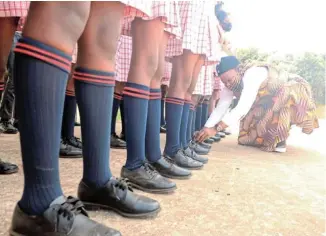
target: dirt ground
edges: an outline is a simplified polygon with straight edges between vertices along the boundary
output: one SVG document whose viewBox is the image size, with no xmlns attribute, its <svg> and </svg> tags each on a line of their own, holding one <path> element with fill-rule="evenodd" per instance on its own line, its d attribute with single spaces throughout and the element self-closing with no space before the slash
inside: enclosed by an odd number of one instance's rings
<svg viewBox="0 0 326 236">
<path fill-rule="evenodd" d="M 253 235 L 262 236 L 298 236 L 309 235 L 313 236 L 326 235 L 325 231 L 326 169 L 326 151 L 325 146 L 326 122 L 321 122 L 321 128 L 309 137 L 302 134 L 297 129 L 293 129 L 288 144 L 288 150 L 287 154 L 265 153 L 253 148 L 236 145 L 236 136 L 232 135 L 218 143 L 214 144 L 209 157 L 209 162 L 202 171 L 193 171 L 192 179 L 184 181 L 176 181 L 178 188 L 174 194 L 166 195 L 155 195 L 145 194 L 160 201 L 162 210 L 155 219 L 135 220 L 127 219 L 110 212 L 91 212 L 91 217 L 101 222 L 118 229 L 126 236 L 146 235 L 151 236 L 176 236 L 183 235 L 188 236 L 203 235 L 222 236 L 226 235 L 239 236 Z M 20 198 L 23 187 L 23 174 L 18 139 L 19 135 L 1 135 L 0 140 L 0 158 L 17 163 L 21 169 L 19 173 L 11 176 L 0 176 L 0 235 L 8 235 L 7 231 L 10 226 L 11 217 L 16 201 Z M 77 186 L 82 174 L 82 160 L 61 160 L 60 161 L 62 187 L 67 195 L 75 195 Z M 114 174 L 118 175 L 126 157 L 126 151 L 111 150 L 111 167 Z M 162 135 L 162 147 L 166 137 Z M 80 131 L 76 129 L 78 136 Z"/>
</svg>

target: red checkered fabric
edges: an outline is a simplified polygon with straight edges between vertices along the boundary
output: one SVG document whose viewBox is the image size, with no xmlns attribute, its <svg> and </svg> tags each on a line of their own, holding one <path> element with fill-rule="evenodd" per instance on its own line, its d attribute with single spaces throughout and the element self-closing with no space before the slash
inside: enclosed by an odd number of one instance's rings
<svg viewBox="0 0 326 236">
<path fill-rule="evenodd" d="M 121 34 L 119 41 L 116 56 L 116 81 L 123 82 L 127 82 L 128 75 L 130 67 L 131 58 L 132 50 L 132 38 L 128 36 L 122 35 Z"/>
<path fill-rule="evenodd" d="M 78 46 L 77 43 L 76 45 L 73 52 L 72 57 L 72 63 L 76 63 L 77 61 Z"/>
<path fill-rule="evenodd" d="M 204 82 L 204 91 L 202 95 L 207 96 L 211 96 L 213 92 L 213 88 L 214 84 L 213 82 L 215 67 L 215 65 L 208 65 L 210 66 L 205 66 L 206 68 L 206 70 Z"/>
<path fill-rule="evenodd" d="M 216 18 L 214 15 L 214 5 L 212 1 L 178 1 L 181 26 L 181 39 L 170 39 L 168 43 L 166 54 L 167 57 L 171 57 L 182 54 L 183 49 L 187 49 L 191 51 L 196 54 L 202 54 L 210 57 L 218 53 L 217 46 L 213 46 L 218 44 L 218 34 L 216 26 Z"/>
<path fill-rule="evenodd" d="M 134 0 L 126 0 L 120 1 L 127 5 L 125 9 L 125 17 L 124 21 L 122 25 L 122 34 L 125 35 L 131 36 L 131 23 L 134 17 L 139 17 L 145 20 L 149 20 L 157 18 L 160 18 L 161 21 L 166 24 L 166 30 L 170 33 L 176 35 L 180 35 L 180 29 L 172 33 L 170 29 L 174 27 L 178 28 L 179 24 L 178 5 L 173 1 L 156 1 Z"/>
<path fill-rule="evenodd" d="M 170 81 L 171 77 L 172 67 L 172 63 L 168 62 L 165 62 L 164 76 L 161 81 L 161 84 L 164 85 L 169 86 Z"/>
<path fill-rule="evenodd" d="M 214 65 L 211 65 L 207 66 L 203 66 L 200 71 L 197 83 L 193 93 L 195 95 L 199 95 L 208 96 L 212 95 L 213 89 L 213 79 L 214 75 L 215 67 Z"/>
<path fill-rule="evenodd" d="M 221 82 L 222 84 L 220 77 L 218 76 L 217 75 L 216 71 L 214 71 L 213 76 L 213 80 L 212 82 L 214 86 L 213 87 L 214 90 L 216 90 L 220 91 L 221 89 Z"/>
<path fill-rule="evenodd" d="M 30 3 L 29 1 L 0 1 L 0 17 L 23 17 L 27 16 L 28 11 Z"/>
</svg>

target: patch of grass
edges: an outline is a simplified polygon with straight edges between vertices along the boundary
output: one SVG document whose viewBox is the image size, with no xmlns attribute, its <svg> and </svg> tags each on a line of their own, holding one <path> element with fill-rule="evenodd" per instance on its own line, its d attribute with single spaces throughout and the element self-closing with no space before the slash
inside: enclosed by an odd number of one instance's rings
<svg viewBox="0 0 326 236">
<path fill-rule="evenodd" d="M 119 122 L 121 121 L 121 117 L 120 108 L 117 115 L 116 121 L 120 121 Z"/>
<path fill-rule="evenodd" d="M 318 105 L 317 108 L 316 112 L 319 119 L 325 119 L 326 117 L 326 113 L 325 115 L 326 111 L 326 106 L 324 105 Z"/>
</svg>

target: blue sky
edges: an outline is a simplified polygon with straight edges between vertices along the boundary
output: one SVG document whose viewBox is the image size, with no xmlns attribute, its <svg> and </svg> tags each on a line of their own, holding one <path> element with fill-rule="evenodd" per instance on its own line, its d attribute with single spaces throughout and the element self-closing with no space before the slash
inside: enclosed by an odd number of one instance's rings
<svg viewBox="0 0 326 236">
<path fill-rule="evenodd" d="M 306 51 L 322 52 L 326 52 L 326 0 L 310 0 L 306 1 L 300 0 L 225 0 L 225 9 L 230 12 L 233 24 L 233 28 L 229 36 L 232 43 L 235 47 L 247 47 L 254 46 L 265 51 L 278 51 L 282 53 L 288 52 L 293 53 L 298 53 Z"/>
</svg>

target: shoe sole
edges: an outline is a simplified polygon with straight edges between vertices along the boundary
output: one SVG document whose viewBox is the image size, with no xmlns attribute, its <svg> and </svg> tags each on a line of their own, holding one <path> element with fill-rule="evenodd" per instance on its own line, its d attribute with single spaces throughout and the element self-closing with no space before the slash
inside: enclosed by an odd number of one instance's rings
<svg viewBox="0 0 326 236">
<path fill-rule="evenodd" d="M 126 149 L 127 147 L 126 146 L 124 147 L 110 146 L 110 148 L 115 149 Z"/>
<path fill-rule="evenodd" d="M 160 172 L 159 172 L 162 176 L 168 178 L 173 179 L 186 180 L 191 178 L 192 174 L 191 174 L 187 176 L 173 176 L 165 174 L 163 174 Z"/>
<path fill-rule="evenodd" d="M 2 132 L 5 134 L 17 134 L 19 132 L 17 131 L 11 131 L 13 132 L 9 131 Z"/>
<path fill-rule="evenodd" d="M 8 175 L 18 173 L 19 169 L 17 167 L 17 169 L 5 171 L 4 172 L 0 172 L 0 175 Z"/>
<path fill-rule="evenodd" d="M 154 211 L 150 212 L 136 214 L 128 213 L 119 210 L 119 209 L 104 205 L 100 204 L 93 203 L 87 202 L 82 201 L 84 205 L 86 210 L 92 211 L 101 210 L 106 210 L 112 211 L 124 217 L 131 218 L 149 218 L 156 217 L 158 213 L 159 213 L 161 209 L 160 207 Z M 21 235 L 16 235 L 19 236 Z M 16 236 L 15 234 L 14 236 Z"/>
<path fill-rule="evenodd" d="M 205 166 L 203 165 L 199 167 L 187 167 L 179 165 L 177 166 L 179 166 L 186 169 L 193 170 L 200 170 Z"/>
<path fill-rule="evenodd" d="M 177 188 L 176 186 L 172 188 L 166 189 L 151 189 L 145 188 L 139 185 L 135 184 L 131 182 L 132 183 L 130 183 L 133 188 L 146 192 L 150 193 L 159 194 L 168 194 L 174 192 Z"/>
<path fill-rule="evenodd" d="M 60 154 L 59 157 L 65 159 L 74 159 L 81 158 L 84 156 L 80 155 L 68 155 Z"/>
</svg>

